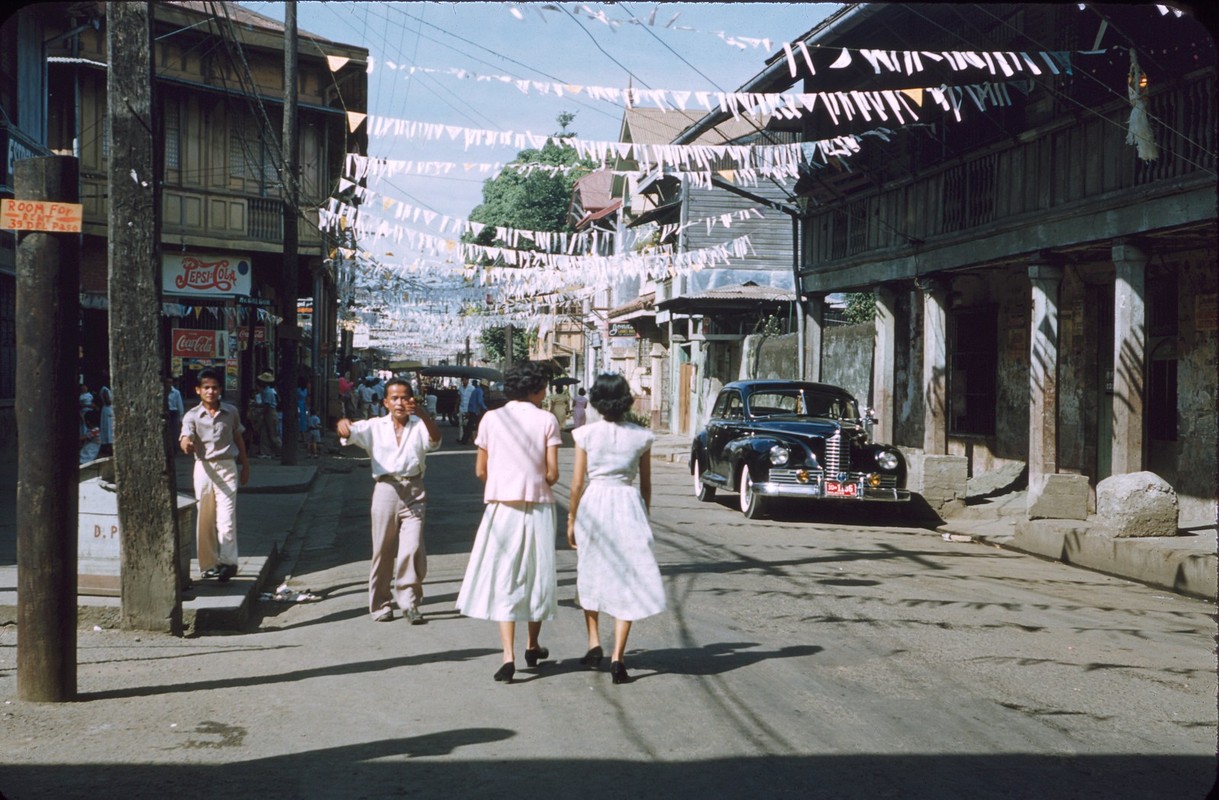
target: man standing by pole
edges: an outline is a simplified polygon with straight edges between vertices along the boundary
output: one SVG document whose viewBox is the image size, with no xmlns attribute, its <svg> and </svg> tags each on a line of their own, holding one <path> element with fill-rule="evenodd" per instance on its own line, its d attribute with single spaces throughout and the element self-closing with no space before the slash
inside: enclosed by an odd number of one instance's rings
<svg viewBox="0 0 1219 800">
<path fill-rule="evenodd" d="M 427 501 L 423 481 L 426 453 L 439 448 L 442 436 L 436 422 L 416 400 L 406 380 L 395 377 L 388 382 L 384 404 L 390 415 L 353 422 L 345 417 L 337 422 L 341 445 L 354 444 L 369 453 L 374 486 L 371 505 L 371 529 L 372 551 L 369 585 L 369 609 L 374 622 L 393 620 L 392 604 L 396 604 L 412 625 L 424 623 L 419 607 L 423 594 L 423 582 L 426 576 L 426 552 L 422 535 Z"/>
</svg>

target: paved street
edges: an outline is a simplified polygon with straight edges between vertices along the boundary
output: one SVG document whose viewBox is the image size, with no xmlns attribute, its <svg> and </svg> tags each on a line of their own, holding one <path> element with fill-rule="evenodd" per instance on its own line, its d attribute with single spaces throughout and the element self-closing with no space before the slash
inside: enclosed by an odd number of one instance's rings
<svg viewBox="0 0 1219 800">
<path fill-rule="evenodd" d="M 542 631 L 554 659 L 531 671 L 519 662 L 516 684 L 495 684 L 499 642 L 493 624 L 461 618 L 452 609 L 481 508 L 481 487 L 473 476 L 473 449 L 450 444 L 429 459 L 427 626 L 373 624 L 365 613 L 368 547 L 366 462 L 331 457 L 308 495 L 286 547 L 292 586 L 322 595 L 318 602 L 260 605 L 256 631 L 181 639 L 108 630 L 79 633 L 79 702 L 57 706 L 16 702 L 14 627 L 0 628 L 0 791 L 10 800 L 69 798 L 251 797 L 260 798 L 507 797 L 1004 797 L 1192 798 L 1205 796 L 1215 777 L 1216 725 L 1213 605 L 982 544 L 949 542 L 891 516 L 879 522 L 855 511 L 809 524 L 793 517 L 750 523 L 727 503 L 699 504 L 682 464 L 656 463 L 653 522 L 671 610 L 636 625 L 627 657 L 636 683 L 613 687 L 607 672 L 587 673 L 575 661 L 585 651 L 581 617 L 574 601 L 575 553 L 560 546 L 560 617 Z M 572 451 L 564 448 L 562 493 L 565 497 Z"/>
</svg>

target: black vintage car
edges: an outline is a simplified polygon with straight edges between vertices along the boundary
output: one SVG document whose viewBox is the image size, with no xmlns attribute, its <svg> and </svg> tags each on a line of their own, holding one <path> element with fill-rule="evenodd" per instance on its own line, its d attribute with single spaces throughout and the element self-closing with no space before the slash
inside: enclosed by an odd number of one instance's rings
<svg viewBox="0 0 1219 800">
<path fill-rule="evenodd" d="M 856 502 L 905 502 L 911 498 L 906 486 L 907 469 L 904 458 L 895 447 L 870 442 L 864 419 L 854 398 L 842 388 L 826 384 L 775 380 L 731 382 L 720 391 L 705 429 L 695 437 L 689 461 L 695 490 L 699 500 L 711 501 L 719 490 L 737 492 L 741 511 L 750 519 L 764 515 L 770 498 L 778 497 Z"/>
</svg>

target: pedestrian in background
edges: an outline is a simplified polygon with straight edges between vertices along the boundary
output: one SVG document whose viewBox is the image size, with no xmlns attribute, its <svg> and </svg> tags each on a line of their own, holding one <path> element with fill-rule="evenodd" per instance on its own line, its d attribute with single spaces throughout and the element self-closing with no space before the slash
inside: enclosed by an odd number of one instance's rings
<svg viewBox="0 0 1219 800">
<path fill-rule="evenodd" d="M 198 561 L 204 579 L 215 578 L 225 583 L 238 573 L 238 549 L 236 523 L 236 502 L 239 485 L 245 485 L 249 478 L 249 463 L 242 434 L 244 430 L 237 407 L 221 401 L 223 382 L 220 372 L 207 368 L 199 372 L 196 388 L 201 402 L 184 415 L 179 441 L 182 452 L 195 457 L 193 480 L 196 500 L 197 540 Z"/>
<path fill-rule="evenodd" d="M 173 438 L 177 438 L 181 428 L 181 423 L 185 410 L 183 398 L 172 377 L 166 377 L 164 381 L 166 388 L 166 404 L 168 415 L 169 429 Z"/>
<path fill-rule="evenodd" d="M 573 400 L 572 414 L 573 422 L 573 429 L 583 426 L 587 421 L 587 413 L 588 399 L 585 388 L 581 387 L 578 391 L 577 395 Z"/>
<path fill-rule="evenodd" d="M 423 598 L 423 582 L 426 576 L 426 552 L 423 535 L 426 506 L 424 479 L 426 454 L 440 447 L 441 435 L 435 420 L 417 403 L 407 382 L 399 377 L 388 382 L 385 404 L 389 415 L 354 422 L 346 418 L 338 420 L 337 429 L 341 445 L 354 444 L 369 454 L 374 487 L 371 502 L 371 532 L 372 552 L 369 583 L 369 610 L 374 622 L 392 621 L 394 603 L 412 625 L 424 622 L 419 606 Z"/>
<path fill-rule="evenodd" d="M 98 457 L 107 457 L 113 455 L 114 432 L 114 420 L 113 397 L 112 391 L 109 386 L 110 378 L 108 372 L 102 372 L 101 385 L 97 394 L 97 403 L 100 410 L 99 417 L 99 436 L 98 440 L 99 446 Z"/>
<path fill-rule="evenodd" d="M 484 500 L 486 504 L 456 603 L 458 611 L 469 617 L 498 622 L 503 662 L 494 675 L 494 681 L 511 683 L 515 672 L 514 627 L 519 620 L 528 622 L 525 661 L 531 668 L 550 654 L 539 642 L 542 621 L 554 619 L 557 607 L 555 561 L 555 502 L 551 487 L 558 479 L 558 449 L 561 441 L 555 417 L 539 407 L 545 395 L 549 371 L 545 365 L 531 361 L 512 366 L 504 377 L 508 404 L 485 414 L 477 436 L 476 476 L 485 483 Z"/>
<path fill-rule="evenodd" d="M 466 444 L 470 442 L 473 431 L 473 426 L 471 421 L 470 402 L 474 394 L 475 386 L 471 384 L 469 377 L 461 377 L 458 392 L 458 417 L 460 430 L 458 444 Z"/>
<path fill-rule="evenodd" d="M 320 458 L 321 434 L 321 422 L 320 417 L 312 410 L 308 410 L 307 438 L 308 458 Z"/>
<path fill-rule="evenodd" d="M 666 605 L 660 573 L 652 551 L 653 535 L 648 519 L 651 491 L 651 448 L 655 438 L 651 431 L 623 420 L 633 401 L 628 383 L 622 375 L 600 374 L 590 391 L 591 404 L 603 419 L 574 429 L 575 461 L 571 485 L 567 540 L 578 553 L 577 598 L 584 611 L 589 648 L 581 663 L 588 668 L 597 668 L 603 656 L 599 635 L 599 614 L 603 612 L 615 618 L 611 673 L 614 685 L 631 682 L 623 660 L 632 622 L 662 612 Z M 633 484 L 638 474 L 638 490 Z"/>
<path fill-rule="evenodd" d="M 252 407 L 253 413 L 256 419 L 252 420 L 258 439 L 259 458 L 279 458 L 281 443 L 278 426 L 279 422 L 278 415 L 279 397 L 274 385 L 275 378 L 272 372 L 264 371 L 257 376 L 258 387 Z"/>
<path fill-rule="evenodd" d="M 570 397 L 566 392 L 564 386 L 557 386 L 554 390 L 546 399 L 544 407 L 552 413 L 556 418 L 560 430 L 564 430 L 570 405 Z"/>
<path fill-rule="evenodd" d="M 473 432 L 467 435 L 467 439 L 472 439 L 476 437 L 479 424 L 481 419 L 488 409 L 485 399 L 485 394 L 483 388 L 478 380 L 473 380 L 472 383 L 473 390 L 470 397 L 469 406 L 469 423 Z"/>
<path fill-rule="evenodd" d="M 307 443 L 308 422 L 310 403 L 309 378 L 301 375 L 298 379 L 298 385 L 295 391 L 297 410 L 298 442 Z"/>
</svg>

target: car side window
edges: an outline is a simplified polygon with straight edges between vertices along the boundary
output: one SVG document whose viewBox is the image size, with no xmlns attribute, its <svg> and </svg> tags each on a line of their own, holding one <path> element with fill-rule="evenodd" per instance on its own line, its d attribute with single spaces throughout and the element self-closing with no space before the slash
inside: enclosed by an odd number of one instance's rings
<svg viewBox="0 0 1219 800">
<path fill-rule="evenodd" d="M 726 416 L 729 419 L 742 419 L 744 415 L 742 403 L 740 396 L 734 393 L 729 396 L 727 405 Z"/>
<path fill-rule="evenodd" d="M 712 411 L 711 418 L 716 419 L 722 419 L 727 417 L 727 411 L 731 393 L 722 393 L 717 399 Z"/>
</svg>

